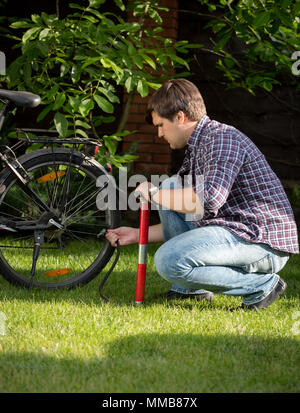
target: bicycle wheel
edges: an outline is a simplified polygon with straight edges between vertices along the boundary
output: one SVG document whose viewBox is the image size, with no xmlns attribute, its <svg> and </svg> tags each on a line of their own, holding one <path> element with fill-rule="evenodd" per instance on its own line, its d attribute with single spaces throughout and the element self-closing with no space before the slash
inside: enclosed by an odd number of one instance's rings
<svg viewBox="0 0 300 413">
<path fill-rule="evenodd" d="M 104 235 L 107 228 L 112 228 L 120 226 L 120 213 L 118 209 L 112 209 L 98 210 L 96 203 L 97 196 L 101 197 L 104 193 L 102 184 L 96 185 L 97 178 L 102 177 L 109 178 L 104 169 L 95 161 L 78 152 L 72 152 L 64 148 L 37 150 L 21 157 L 19 161 L 31 179 L 29 186 L 55 216 L 56 225 L 50 225 L 46 230 L 42 231 L 44 240 L 41 245 L 34 276 L 32 280 L 32 286 L 46 288 L 70 288 L 88 283 L 102 270 L 112 256 L 114 249 L 106 239 Z M 6 231 L 0 231 L 0 272 L 9 282 L 26 287 L 30 286 L 31 271 L 34 243 L 34 230 L 19 230 L 20 225 L 31 225 L 41 219 L 45 214 L 45 210 L 33 200 L 31 195 L 25 192 L 13 173 L 5 170 L 0 176 L 0 217 L 16 224 L 15 228 L 16 232 L 12 232 L 12 226 Z"/>
</svg>

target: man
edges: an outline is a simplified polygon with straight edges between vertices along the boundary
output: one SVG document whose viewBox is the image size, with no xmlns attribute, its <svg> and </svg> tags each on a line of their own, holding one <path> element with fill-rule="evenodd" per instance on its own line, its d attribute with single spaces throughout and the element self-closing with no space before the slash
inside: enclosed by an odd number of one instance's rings
<svg viewBox="0 0 300 413">
<path fill-rule="evenodd" d="M 185 159 L 176 177 L 165 180 L 159 190 L 148 182 L 141 183 L 136 189 L 142 196 L 158 205 L 161 224 L 149 227 L 149 242 L 165 241 L 155 254 L 155 263 L 158 274 L 173 284 L 168 294 L 169 298 L 191 298 L 212 300 L 212 292 L 243 297 L 242 309 L 256 310 L 269 307 L 284 291 L 287 285 L 277 274 L 287 262 L 290 254 L 299 253 L 297 229 L 290 204 L 279 180 L 268 164 L 264 156 L 249 138 L 235 128 L 210 119 L 207 115 L 202 96 L 194 84 L 184 79 L 175 79 L 167 82 L 153 94 L 148 105 L 146 120 L 158 128 L 158 136 L 165 139 L 173 150 L 187 147 Z M 121 246 L 138 242 L 138 228 L 121 227 L 107 232 L 107 239 L 115 246 L 118 239 Z M 190 185 L 184 185 L 186 175 L 190 177 Z"/>
</svg>

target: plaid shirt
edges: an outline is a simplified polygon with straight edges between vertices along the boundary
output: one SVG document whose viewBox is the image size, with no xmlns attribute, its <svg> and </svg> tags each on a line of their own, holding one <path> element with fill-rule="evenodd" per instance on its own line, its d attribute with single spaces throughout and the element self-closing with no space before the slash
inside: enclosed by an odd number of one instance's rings
<svg viewBox="0 0 300 413">
<path fill-rule="evenodd" d="M 267 162 L 264 156 L 249 138 L 233 127 L 211 120 L 208 116 L 204 116 L 197 124 L 188 141 L 188 146 L 183 164 L 178 172 L 179 176 L 192 175 L 195 191 L 204 201 L 204 216 L 194 223 L 199 227 L 210 225 L 219 225 L 225 227 L 246 240 L 258 243 L 265 243 L 277 250 L 293 253 L 299 253 L 297 233 L 297 228 L 291 207 L 280 181 Z M 203 175 L 202 185 L 196 185 L 198 175 Z"/>
</svg>

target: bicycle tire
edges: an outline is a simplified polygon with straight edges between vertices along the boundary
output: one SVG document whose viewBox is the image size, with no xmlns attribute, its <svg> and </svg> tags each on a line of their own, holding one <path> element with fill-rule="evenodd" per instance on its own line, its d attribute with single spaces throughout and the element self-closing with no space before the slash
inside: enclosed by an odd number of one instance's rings
<svg viewBox="0 0 300 413">
<path fill-rule="evenodd" d="M 25 287 L 36 287 L 50 289 L 69 289 L 86 284 L 96 277 L 106 265 L 110 259 L 115 249 L 103 236 L 99 238 L 99 234 L 108 228 L 119 227 L 121 218 L 117 200 L 114 209 L 99 210 L 94 203 L 102 188 L 95 186 L 99 177 L 111 178 L 100 164 L 79 152 L 73 152 L 65 148 L 54 148 L 34 151 L 19 158 L 19 162 L 31 178 L 29 185 L 56 214 L 59 209 L 59 205 L 63 192 L 62 185 L 68 186 L 66 192 L 67 199 L 65 205 L 65 210 L 61 212 L 61 223 L 63 229 L 52 226 L 44 232 L 46 242 L 42 243 L 35 276 L 30 281 L 30 272 L 34 242 L 34 233 L 22 232 L 1 231 L 0 238 L 0 271 L 6 280 L 13 284 Z M 38 219 L 43 212 L 22 189 L 12 171 L 4 170 L 0 176 L 0 215 L 10 220 L 27 223 Z M 67 174 L 69 172 L 69 183 L 67 184 Z M 20 251 L 22 251 L 22 260 L 20 260 Z M 89 203 L 87 208 L 84 202 Z"/>
</svg>

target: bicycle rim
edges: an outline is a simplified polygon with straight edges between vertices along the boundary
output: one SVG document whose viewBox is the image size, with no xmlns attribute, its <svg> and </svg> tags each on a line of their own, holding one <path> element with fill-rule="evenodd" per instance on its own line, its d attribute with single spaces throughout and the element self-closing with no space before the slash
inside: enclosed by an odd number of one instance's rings
<svg viewBox="0 0 300 413">
<path fill-rule="evenodd" d="M 97 196 L 106 196 L 101 185 L 97 187 L 96 182 L 98 177 L 105 174 L 82 154 L 75 152 L 70 163 L 70 151 L 63 149 L 37 151 L 29 160 L 21 163 L 31 179 L 29 186 L 60 220 L 54 220 L 59 226 L 51 225 L 44 232 L 44 241 L 41 245 L 32 285 L 37 287 L 50 288 L 70 288 L 87 283 L 101 271 L 110 258 L 114 250 L 104 236 L 105 230 L 119 225 L 120 218 L 119 211 L 107 209 L 99 211 L 96 204 Z M 0 236 L 0 269 L 5 278 L 10 282 L 27 287 L 30 285 L 31 271 L 34 243 L 34 232 L 26 230 L 14 232 L 9 230 L 2 230 Z M 21 187 L 13 174 L 9 174 L 2 184 L 0 215 L 9 220 L 26 224 L 40 219 L 44 212 Z"/>
</svg>

